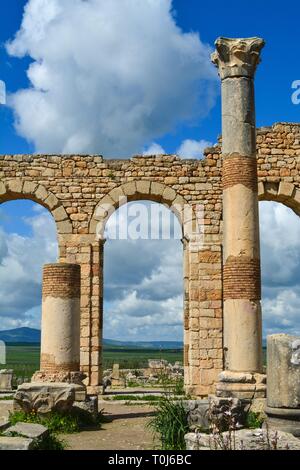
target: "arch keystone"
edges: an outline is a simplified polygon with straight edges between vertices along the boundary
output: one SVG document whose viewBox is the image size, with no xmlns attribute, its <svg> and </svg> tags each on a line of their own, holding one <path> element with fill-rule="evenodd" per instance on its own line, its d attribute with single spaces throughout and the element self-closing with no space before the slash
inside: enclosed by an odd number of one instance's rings
<svg viewBox="0 0 300 470">
<path fill-rule="evenodd" d="M 150 181 L 139 181 L 136 183 L 137 191 L 138 193 L 142 195 L 149 195 L 150 193 Z"/>
<path fill-rule="evenodd" d="M 161 198 L 163 194 L 165 187 L 163 184 L 156 182 L 151 182 L 151 194 L 154 196 L 159 197 Z"/>
</svg>

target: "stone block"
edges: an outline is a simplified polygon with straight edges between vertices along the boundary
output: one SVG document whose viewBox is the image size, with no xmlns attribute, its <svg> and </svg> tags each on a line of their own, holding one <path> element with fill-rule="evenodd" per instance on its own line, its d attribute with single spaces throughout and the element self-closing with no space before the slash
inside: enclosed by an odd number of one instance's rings
<svg viewBox="0 0 300 470">
<path fill-rule="evenodd" d="M 142 195 L 148 195 L 150 192 L 150 181 L 138 181 L 136 184 L 137 192 Z"/>
<path fill-rule="evenodd" d="M 10 426 L 10 422 L 8 418 L 0 418 L 0 435 L 4 431 Z"/>
<path fill-rule="evenodd" d="M 33 439 L 26 438 L 20 437 L 12 437 L 0 436 L 0 450 L 20 450 L 24 451 L 25 450 L 29 450 L 33 449 L 35 444 Z"/>
<path fill-rule="evenodd" d="M 45 203 L 50 210 L 56 208 L 59 202 L 55 195 L 50 193 L 46 199 L 45 198 Z"/>
<path fill-rule="evenodd" d="M 291 197 L 295 188 L 294 184 L 287 182 L 281 181 L 279 185 L 278 195 L 282 197 Z"/>
<path fill-rule="evenodd" d="M 0 181 L 0 195 L 4 195 L 6 192 L 6 188 L 3 182 Z"/>
<path fill-rule="evenodd" d="M 9 369 L 3 369 L 1 370 L 0 371 L 0 391 L 7 391 L 12 390 L 12 384 L 13 374 L 13 370 Z"/>
<path fill-rule="evenodd" d="M 224 432 L 220 435 L 214 436 L 210 434 L 198 433 L 189 433 L 185 435 L 186 446 L 187 450 L 255 450 L 300 450 L 300 440 L 293 436 L 292 434 L 275 430 L 268 431 L 261 429 L 242 429 L 235 431 L 234 436 L 229 437 L 229 432 Z"/>
<path fill-rule="evenodd" d="M 300 408 L 300 337 L 292 336 L 285 334 L 275 334 L 267 337 L 267 403 L 268 407 L 277 408 Z"/>
<path fill-rule="evenodd" d="M 15 180 L 12 180 L 8 182 L 8 191 L 14 193 L 22 193 L 23 182 L 19 179 Z"/>
<path fill-rule="evenodd" d="M 72 412 L 75 412 L 79 417 L 81 416 L 85 418 L 85 422 L 89 422 L 94 423 L 96 424 L 98 416 L 98 396 L 89 396 L 83 401 L 75 401 L 72 408 Z"/>
<path fill-rule="evenodd" d="M 0 400 L 0 419 L 8 418 L 9 417 L 9 413 L 13 410 L 13 400 Z"/>
<path fill-rule="evenodd" d="M 53 209 L 52 214 L 54 218 L 57 222 L 60 221 L 62 221 L 68 219 L 68 216 L 64 208 L 65 207 L 59 206 L 54 211 Z"/>
<path fill-rule="evenodd" d="M 255 381 L 252 373 L 247 373 L 230 371 L 226 370 L 227 371 L 222 371 L 219 375 L 219 380 L 220 382 L 237 383 L 254 383 Z"/>
<path fill-rule="evenodd" d="M 17 434 L 22 437 L 24 437 L 32 439 L 42 439 L 46 437 L 49 433 L 48 428 L 40 424 L 18 422 L 18 423 L 14 425 L 9 427 L 3 434 L 6 436 L 13 436 Z"/>
</svg>

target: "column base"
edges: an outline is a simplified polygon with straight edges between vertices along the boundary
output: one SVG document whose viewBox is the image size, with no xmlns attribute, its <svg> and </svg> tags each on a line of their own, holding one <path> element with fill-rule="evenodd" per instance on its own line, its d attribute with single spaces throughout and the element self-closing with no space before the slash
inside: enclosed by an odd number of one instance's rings
<svg viewBox="0 0 300 470">
<path fill-rule="evenodd" d="M 76 384 L 80 385 L 84 385 L 83 382 L 87 375 L 80 371 L 66 371 L 57 369 L 52 371 L 42 370 L 36 371 L 31 378 L 31 382 L 52 382 Z"/>
<path fill-rule="evenodd" d="M 251 400 L 258 398 L 266 398 L 266 375 L 264 374 L 247 372 L 236 372 L 227 370 L 219 373 L 219 380 L 216 385 L 216 396 L 219 397 L 230 398 L 228 397 Z"/>
<path fill-rule="evenodd" d="M 270 429 L 275 429 L 281 431 L 287 432 L 292 434 L 296 437 L 300 437 L 300 409 L 278 408 L 269 407 L 267 406 L 265 411 L 267 415 L 267 420 L 265 425 L 264 423 L 264 427 L 268 427 Z"/>
</svg>

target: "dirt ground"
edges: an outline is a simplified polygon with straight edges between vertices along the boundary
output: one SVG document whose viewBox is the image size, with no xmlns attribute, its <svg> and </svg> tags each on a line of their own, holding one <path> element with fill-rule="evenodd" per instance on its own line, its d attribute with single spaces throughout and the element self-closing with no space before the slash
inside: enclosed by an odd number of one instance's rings
<svg viewBox="0 0 300 470">
<path fill-rule="evenodd" d="M 103 411 L 105 418 L 107 422 L 103 423 L 100 430 L 86 430 L 76 434 L 61 436 L 67 445 L 67 450 L 154 450 L 159 448 L 158 442 L 154 442 L 150 430 L 145 427 L 153 412 L 153 407 L 146 405 L 128 405 L 116 403 L 101 404 L 100 407 Z"/>
</svg>

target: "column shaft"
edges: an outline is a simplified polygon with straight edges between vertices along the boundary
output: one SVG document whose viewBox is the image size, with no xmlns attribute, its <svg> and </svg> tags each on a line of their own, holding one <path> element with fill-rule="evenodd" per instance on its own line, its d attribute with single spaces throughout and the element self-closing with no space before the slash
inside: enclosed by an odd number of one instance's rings
<svg viewBox="0 0 300 470">
<path fill-rule="evenodd" d="M 41 348 L 41 370 L 49 373 L 53 373 L 79 371 L 80 353 L 80 265 L 72 264 L 57 263 L 44 266 L 43 275 L 42 323 Z"/>
<path fill-rule="evenodd" d="M 257 179 L 254 86 L 253 79 L 263 41 L 257 38 L 241 39 L 232 39 L 220 38 L 216 43 L 217 51 L 213 56 L 213 62 L 218 66 L 222 82 L 222 124 L 223 188 L 223 297 L 225 369 L 238 372 L 260 372 L 262 367 L 261 308 L 260 304 L 261 292 Z"/>
</svg>

